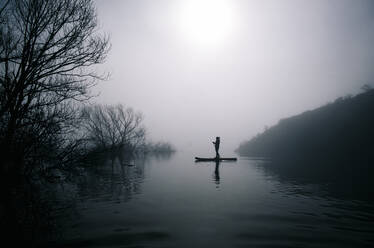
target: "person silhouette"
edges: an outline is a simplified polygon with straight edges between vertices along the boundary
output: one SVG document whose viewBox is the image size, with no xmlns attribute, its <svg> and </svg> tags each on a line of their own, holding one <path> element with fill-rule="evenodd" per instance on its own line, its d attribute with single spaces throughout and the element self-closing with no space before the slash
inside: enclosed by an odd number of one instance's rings
<svg viewBox="0 0 374 248">
<path fill-rule="evenodd" d="M 220 137 L 216 137 L 216 141 L 215 142 L 211 142 L 214 144 L 215 148 L 216 155 L 216 159 L 219 159 L 220 158 L 219 151 L 220 141 Z"/>
</svg>

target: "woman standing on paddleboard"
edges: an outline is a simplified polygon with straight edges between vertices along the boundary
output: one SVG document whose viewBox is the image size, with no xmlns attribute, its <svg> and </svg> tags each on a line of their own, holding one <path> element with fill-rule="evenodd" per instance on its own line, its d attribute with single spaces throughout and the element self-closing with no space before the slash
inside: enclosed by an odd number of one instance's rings
<svg viewBox="0 0 374 248">
<path fill-rule="evenodd" d="M 213 145 L 215 146 L 216 158 L 219 158 L 220 157 L 219 152 L 220 141 L 220 137 L 216 137 L 216 141 L 211 143 L 215 144 Z"/>
</svg>

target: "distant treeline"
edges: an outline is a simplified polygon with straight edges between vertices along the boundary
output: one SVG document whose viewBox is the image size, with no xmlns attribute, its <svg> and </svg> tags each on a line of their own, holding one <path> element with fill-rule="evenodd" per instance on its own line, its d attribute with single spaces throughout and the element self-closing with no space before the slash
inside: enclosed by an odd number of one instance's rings
<svg viewBox="0 0 374 248">
<path fill-rule="evenodd" d="M 288 118 L 280 120 L 278 124 L 267 129 L 250 140 L 240 145 L 237 151 L 240 155 L 251 156 L 269 157 L 279 159 L 318 159 L 340 161 L 365 161 L 367 165 L 371 161 L 373 161 L 374 151 L 374 90 L 366 87 L 364 92 L 353 97 L 349 96 L 338 98 L 334 102 L 313 110 Z"/>
<path fill-rule="evenodd" d="M 171 144 L 167 142 L 159 142 L 155 143 L 151 142 L 149 142 L 145 144 L 144 151 L 147 153 L 171 153 L 176 151 L 175 147 Z"/>
</svg>

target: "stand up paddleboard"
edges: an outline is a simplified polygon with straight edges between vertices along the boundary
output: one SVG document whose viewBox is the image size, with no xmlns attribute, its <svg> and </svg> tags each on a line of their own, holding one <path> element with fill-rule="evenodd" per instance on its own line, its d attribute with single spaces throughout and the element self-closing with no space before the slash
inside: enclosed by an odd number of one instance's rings
<svg viewBox="0 0 374 248">
<path fill-rule="evenodd" d="M 211 161 L 220 163 L 218 162 L 222 161 L 237 161 L 237 158 L 230 158 L 220 157 L 219 152 L 220 141 L 220 137 L 216 137 L 216 141 L 211 143 L 215 144 L 214 145 L 216 154 L 216 157 L 212 158 L 195 157 L 195 162 L 207 162 Z"/>
<path fill-rule="evenodd" d="M 237 158 L 223 158 L 225 157 L 217 158 L 209 158 L 195 157 L 195 161 L 197 162 L 201 162 L 214 161 L 214 162 L 218 160 L 219 161 L 237 161 Z"/>
</svg>

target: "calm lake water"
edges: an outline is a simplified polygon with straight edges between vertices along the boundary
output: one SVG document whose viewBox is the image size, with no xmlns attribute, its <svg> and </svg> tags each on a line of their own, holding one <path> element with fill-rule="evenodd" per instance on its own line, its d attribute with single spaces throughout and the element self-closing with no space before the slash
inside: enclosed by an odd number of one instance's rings
<svg viewBox="0 0 374 248">
<path fill-rule="evenodd" d="M 76 183 L 66 186 L 62 192 L 71 202 L 72 210 L 68 216 L 61 216 L 61 224 L 62 230 L 58 238 L 52 242 L 53 246 L 70 247 L 367 247 L 374 246 L 374 203 L 369 200 L 362 200 L 331 194 L 328 183 L 300 182 L 282 177 L 267 169 L 264 160 L 239 157 L 237 162 L 222 162 L 217 168 L 214 162 L 194 163 L 194 154 L 179 152 L 169 157 L 153 157 L 131 161 L 135 166 L 121 166 L 119 161 L 110 162 L 87 171 Z"/>
</svg>

